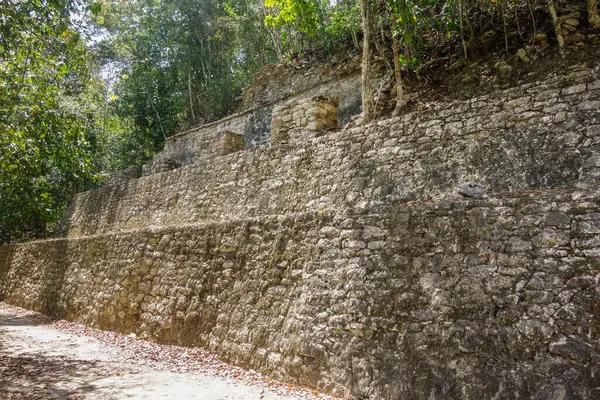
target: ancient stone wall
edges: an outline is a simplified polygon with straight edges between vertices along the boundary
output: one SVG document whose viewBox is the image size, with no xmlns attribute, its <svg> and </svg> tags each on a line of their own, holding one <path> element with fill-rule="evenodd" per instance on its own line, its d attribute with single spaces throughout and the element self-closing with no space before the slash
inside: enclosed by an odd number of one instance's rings
<svg viewBox="0 0 600 400">
<path fill-rule="evenodd" d="M 226 131 L 244 136 L 247 149 L 267 142 L 270 128 L 271 114 L 271 108 L 262 108 L 247 113 L 235 114 L 223 119 L 168 138 L 162 151 L 149 163 L 143 167 L 143 175 L 149 175 L 191 164 L 199 157 L 213 154 L 212 148 L 219 138 L 221 132 Z M 164 164 L 172 165 L 172 168 L 163 168 Z"/>
<path fill-rule="evenodd" d="M 488 195 L 542 188 L 597 186 L 600 181 L 600 107 L 600 87 L 591 70 L 575 68 L 567 74 L 549 78 L 543 82 L 506 90 L 485 97 L 439 105 L 427 110 L 412 112 L 402 117 L 380 121 L 369 126 L 340 131 L 313 139 L 305 131 L 294 132 L 295 137 L 308 136 L 304 142 L 261 147 L 222 157 L 205 156 L 198 158 L 194 164 L 169 172 L 149 176 L 76 195 L 69 218 L 70 236 L 85 235 L 153 226 L 166 226 L 224 220 L 237 216 L 253 216 L 356 207 L 366 208 L 393 201 L 418 201 L 455 196 L 457 186 L 471 181 L 486 186 Z"/>
<path fill-rule="evenodd" d="M 67 219 L 68 237 L 0 247 L 0 300 L 102 328 L 130 332 L 161 342 L 206 346 L 222 358 L 276 377 L 355 399 L 555 399 L 588 399 L 600 397 L 600 203 L 600 86 L 593 70 L 582 64 L 538 82 L 469 100 L 436 105 L 396 118 L 318 136 L 302 129 L 289 132 L 297 140 L 220 155 L 229 151 L 212 151 L 181 168 L 113 184 L 76 196 Z M 220 126 L 205 136 L 206 149 L 227 141 Z"/>
<path fill-rule="evenodd" d="M 244 136 L 246 149 L 264 145 L 269 142 L 271 128 L 272 112 L 275 107 L 306 98 L 324 95 L 338 97 L 339 119 L 341 125 L 345 124 L 355 115 L 361 112 L 360 71 L 351 67 L 352 73 L 347 75 L 344 70 L 338 74 L 328 75 L 310 74 L 311 79 L 303 79 L 291 86 L 269 86 L 258 85 L 250 98 L 254 99 L 254 108 L 245 108 L 238 113 L 212 123 L 198 127 L 168 138 L 163 149 L 149 164 L 144 166 L 144 176 L 163 171 L 162 166 L 166 160 L 173 161 L 179 166 L 193 164 L 196 159 L 206 155 L 216 137 L 217 132 L 225 130 Z M 283 74 L 287 79 L 295 75 Z M 269 97 L 275 92 L 275 96 Z"/>
<path fill-rule="evenodd" d="M 360 98 L 360 82 L 361 58 L 358 54 L 350 57 L 343 56 L 338 59 L 329 59 L 329 63 L 311 62 L 307 60 L 296 60 L 288 64 L 267 65 L 253 77 L 251 85 L 244 90 L 241 110 L 249 110 L 268 103 L 284 101 L 298 95 L 306 97 L 322 94 L 321 86 L 326 86 L 330 90 L 339 90 L 347 95 L 339 96 L 346 101 L 353 101 L 347 97 L 355 97 L 356 93 L 349 96 L 353 92 L 357 92 Z M 342 103 L 342 108 L 347 107 L 351 103 Z"/>
<path fill-rule="evenodd" d="M 284 104 L 273 109 L 272 118 L 271 133 L 270 138 L 273 143 L 290 139 L 289 134 L 290 130 L 305 129 L 311 131 L 318 131 L 331 130 L 339 127 L 338 112 L 339 100 L 335 97 L 330 97 L 319 96 L 299 101 L 292 101 Z"/>
<path fill-rule="evenodd" d="M 0 287 L 1 287 L 11 262 L 11 259 L 13 251 L 13 247 L 9 246 L 0 246 Z M 1 289 L 0 291 L 0 299 L 1 297 Z"/>
<path fill-rule="evenodd" d="M 517 398 L 546 399 L 564 393 L 566 398 L 595 398 L 600 381 L 600 334 L 598 273 L 600 269 L 600 215 L 596 201 L 581 192 L 566 191 L 558 193 L 539 193 L 504 199 L 493 198 L 391 206 L 365 211 L 307 213 L 67 239 L 15 245 L 0 292 L 5 301 L 102 328 L 127 332 L 167 343 L 207 346 L 222 358 L 275 376 L 349 397 L 377 399 Z"/>
</svg>

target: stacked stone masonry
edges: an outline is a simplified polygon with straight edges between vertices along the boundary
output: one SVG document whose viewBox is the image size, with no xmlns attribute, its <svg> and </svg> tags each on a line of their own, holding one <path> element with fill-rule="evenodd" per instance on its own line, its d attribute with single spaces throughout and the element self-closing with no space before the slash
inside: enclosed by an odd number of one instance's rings
<svg viewBox="0 0 600 400">
<path fill-rule="evenodd" d="M 327 63 L 301 62 L 293 61 L 289 64 L 267 65 L 253 77 L 251 85 L 243 91 L 242 110 L 255 109 L 256 105 L 271 102 L 287 101 L 298 94 L 306 98 L 326 92 L 345 94 L 339 97 L 344 99 L 343 109 L 351 104 L 347 101 L 354 102 L 357 95 L 356 90 L 347 90 L 351 87 L 355 88 L 360 86 L 361 70 L 361 55 L 351 55 L 331 60 Z M 326 90 L 321 89 L 325 86 Z"/>
<path fill-rule="evenodd" d="M 216 155 L 221 156 L 244 150 L 244 135 L 238 135 L 232 132 L 228 131 L 222 131 L 217 134 L 217 139 L 210 150 Z"/>
<path fill-rule="evenodd" d="M 597 203 L 573 193 L 565 193 L 507 199 L 455 201 L 378 209 L 376 214 L 325 212 L 253 219 L 40 242 L 11 246 L 0 269 L 4 275 L 2 298 L 8 302 L 105 329 L 132 332 L 159 342 L 206 346 L 222 358 L 273 376 L 349 397 L 378 399 L 527 398 L 544 400 L 565 392 L 568 398 L 597 399 L 600 380 L 600 331 L 598 282 L 600 218 Z"/>
<path fill-rule="evenodd" d="M 600 214 L 598 186 L 600 182 L 600 84 L 587 66 L 574 66 L 563 74 L 468 101 L 443 104 L 400 117 L 304 140 L 301 144 L 280 143 L 220 156 L 211 153 L 182 168 L 111 185 L 76 196 L 69 213 L 67 237 L 0 247 L 0 300 L 106 329 L 131 332 L 159 342 L 206 346 L 225 360 L 280 378 L 355 399 L 544 399 L 555 398 L 588 399 L 600 397 Z M 486 198 L 456 198 L 456 186 L 473 181 L 486 188 Z"/>
<path fill-rule="evenodd" d="M 290 130 L 306 129 L 310 131 L 321 131 L 334 129 L 338 127 L 338 110 L 339 100 L 334 97 L 319 96 L 299 101 L 293 101 L 274 108 L 270 139 L 272 143 L 290 139 L 289 134 Z"/>
<path fill-rule="evenodd" d="M 254 216 L 350 208 L 367 208 L 380 204 L 438 199 L 454 196 L 458 185 L 472 181 L 484 185 L 490 195 L 534 189 L 564 187 L 597 188 L 600 180 L 600 82 L 596 81 L 593 72 L 582 66 L 567 74 L 549 78 L 543 82 L 506 90 L 486 97 L 447 104 L 370 125 L 331 133 L 293 145 L 282 144 L 251 149 L 247 151 L 216 158 L 212 155 L 198 158 L 195 163 L 169 172 L 157 174 L 79 194 L 73 201 L 69 224 L 71 236 L 87 235 L 144 228 L 227 220 L 237 216 Z"/>
<path fill-rule="evenodd" d="M 244 97 L 247 98 L 240 112 L 214 122 L 178 134 L 167 139 L 164 150 L 155 157 L 149 164 L 144 166 L 144 176 L 168 170 L 162 167 L 166 164 L 181 166 L 194 163 L 196 159 L 210 152 L 210 148 L 217 138 L 216 134 L 221 131 L 227 131 L 244 136 L 246 149 L 268 144 L 273 109 L 286 103 L 323 95 L 334 96 L 339 99 L 338 110 L 338 118 L 341 124 L 345 124 L 355 115 L 360 113 L 361 99 L 359 88 L 361 79 L 359 64 L 351 60 L 346 68 L 331 68 L 326 71 L 307 71 L 303 77 L 294 77 L 287 71 L 275 71 L 274 76 L 266 82 L 256 84 Z M 249 98 L 254 102 L 252 108 L 248 104 Z M 278 78 L 282 82 L 273 84 Z M 289 85 L 282 83 L 289 81 Z"/>
</svg>

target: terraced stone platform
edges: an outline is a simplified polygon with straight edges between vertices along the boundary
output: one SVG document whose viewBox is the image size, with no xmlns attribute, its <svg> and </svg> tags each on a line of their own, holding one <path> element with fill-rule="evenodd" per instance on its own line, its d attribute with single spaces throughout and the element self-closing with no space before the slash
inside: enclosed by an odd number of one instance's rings
<svg viewBox="0 0 600 400">
<path fill-rule="evenodd" d="M 600 372 L 600 214 L 598 185 L 600 181 L 600 85 L 592 69 L 579 65 L 545 80 L 466 101 L 443 104 L 365 126 L 310 137 L 302 130 L 294 132 L 288 142 L 249 149 L 224 156 L 197 156 L 191 165 L 76 195 L 67 220 L 65 237 L 0 247 L 0 300 L 107 329 L 130 332 L 162 342 L 206 346 L 226 360 L 281 378 L 351 398 L 390 399 L 509 398 L 597 398 Z M 474 198 L 458 196 L 456 188 L 471 181 L 485 188 L 486 196 Z"/>
</svg>

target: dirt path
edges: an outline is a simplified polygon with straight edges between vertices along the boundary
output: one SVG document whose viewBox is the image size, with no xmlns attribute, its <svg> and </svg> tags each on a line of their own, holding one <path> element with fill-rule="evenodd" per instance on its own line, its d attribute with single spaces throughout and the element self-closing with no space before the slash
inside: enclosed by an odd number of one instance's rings
<svg viewBox="0 0 600 400">
<path fill-rule="evenodd" d="M 222 363 L 212 354 L 204 350 L 160 345 L 136 339 L 132 334 L 128 336 L 92 329 L 62 321 L 53 321 L 42 315 L 0 303 L 0 399 L 195 399 L 211 400 L 240 399 L 257 400 L 332 399 L 332 397 L 271 380 L 256 373 Z"/>
</svg>

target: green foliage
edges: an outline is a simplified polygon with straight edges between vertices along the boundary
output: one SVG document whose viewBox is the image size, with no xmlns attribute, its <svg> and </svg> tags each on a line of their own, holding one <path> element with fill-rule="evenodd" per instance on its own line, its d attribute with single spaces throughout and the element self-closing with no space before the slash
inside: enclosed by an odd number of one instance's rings
<svg viewBox="0 0 600 400">
<path fill-rule="evenodd" d="M 0 240 L 31 233 L 39 234 L 59 217 L 69 196 L 79 187 L 92 185 L 97 177 L 130 166 L 144 163 L 161 149 L 167 137 L 193 125 L 221 118 L 233 110 L 241 92 L 256 71 L 267 63 L 288 59 L 297 54 L 313 52 L 325 55 L 360 47 L 360 3 L 355 0 L 166 0 L 5 0 L 0 3 L 0 185 Z M 532 0 L 380 0 L 368 2 L 373 8 L 373 47 L 388 66 L 392 34 L 398 39 L 395 51 L 405 68 L 419 69 L 437 59 L 446 60 L 457 55 L 467 58 L 477 52 L 501 51 L 507 53 L 525 44 L 537 30 L 553 25 L 539 23 L 540 6 Z M 568 8 L 575 3 L 568 0 L 561 5 Z"/>
<path fill-rule="evenodd" d="M 351 38 L 355 47 L 360 48 L 357 36 L 360 29 L 361 22 L 360 9 L 358 1 L 339 1 L 336 6 L 331 8 L 327 11 L 328 23 L 325 28 L 325 31 L 329 37 L 336 38 Z"/>
<path fill-rule="evenodd" d="M 342 52 L 352 46 L 357 49 L 360 47 L 358 40 L 358 34 L 360 30 L 360 8 L 357 0 L 341 0 L 334 4 L 324 0 L 264 0 L 269 13 L 265 17 L 265 25 L 278 28 L 283 52 L 287 56 L 298 53 L 326 51 L 328 53 Z"/>
<path fill-rule="evenodd" d="M 167 1 L 157 0 L 137 0 L 126 2 L 113 0 L 105 2 L 101 12 L 96 17 L 96 24 L 106 32 L 105 39 L 96 45 L 99 62 L 118 71 L 113 91 L 114 99 L 112 106 L 116 114 L 132 129 L 127 140 L 120 134 L 108 141 L 112 143 L 122 143 L 127 154 L 135 146 L 144 150 L 136 153 L 131 162 L 143 162 L 161 148 L 166 138 L 178 132 L 187 125 L 215 120 L 230 112 L 242 88 L 261 65 L 276 59 L 276 51 L 269 45 L 270 29 L 264 26 L 262 4 L 242 0 L 208 1 L 182 0 Z"/>
<path fill-rule="evenodd" d="M 107 107 L 119 118 L 119 123 L 113 122 L 116 131 L 106 130 L 103 139 L 103 146 L 105 150 L 111 149 L 111 155 L 104 159 L 109 162 L 108 169 L 112 170 L 136 163 L 144 162 L 161 148 L 166 136 L 177 130 L 183 123 L 185 115 L 185 104 L 181 94 L 182 84 L 179 74 L 178 66 L 175 62 L 178 49 L 173 31 L 179 29 L 177 21 L 173 19 L 174 9 L 172 5 L 155 1 L 105 2 L 101 11 L 95 15 L 95 23 L 104 29 L 104 39 L 96 45 L 95 52 L 100 63 L 115 76 Z M 121 132 L 123 125 L 131 129 L 126 135 Z"/>
<path fill-rule="evenodd" d="M 536 23 L 534 10 L 535 2 L 528 0 L 446 0 L 442 1 L 430 0 L 381 0 L 380 5 L 388 14 L 389 19 L 396 28 L 393 34 L 397 35 L 404 50 L 400 57 L 403 64 L 408 68 L 417 69 L 424 63 L 442 55 L 460 54 L 465 57 L 482 46 L 481 36 L 487 32 L 498 32 L 498 38 L 493 44 L 485 43 L 486 51 L 495 50 L 509 51 L 510 43 L 521 48 L 527 40 L 526 32 L 532 37 L 536 30 Z"/>
<path fill-rule="evenodd" d="M 76 187 L 90 178 L 92 145 L 94 138 L 88 134 L 89 121 L 86 115 L 82 115 L 74 104 L 85 87 L 88 76 L 85 50 L 81 44 L 80 35 L 71 22 L 69 15 L 77 5 L 73 2 L 61 2 L 41 0 L 4 0 L 0 5 L 0 86 L 3 94 L 0 98 L 0 202 L 0 242 L 23 234 L 43 232 L 47 223 L 53 222 L 59 217 L 68 197 Z"/>
<path fill-rule="evenodd" d="M 232 68 L 236 76 L 236 82 L 240 82 L 240 86 L 245 86 L 254 73 L 264 65 L 280 58 L 282 51 L 279 40 L 280 32 L 278 28 L 267 26 L 264 22 L 266 10 L 262 0 L 226 0 L 224 4 L 225 15 L 220 19 L 221 23 L 229 25 L 236 40 L 229 44 L 234 46 L 232 53 L 234 54 Z"/>
<path fill-rule="evenodd" d="M 265 0 L 265 5 L 270 8 L 276 8 L 279 12 L 275 15 L 267 15 L 265 19 L 265 24 L 272 26 L 276 26 L 280 27 L 285 25 L 294 26 L 300 32 L 310 36 L 314 35 L 319 27 L 323 23 L 321 10 L 325 7 L 321 2 L 310 0 Z"/>
</svg>

